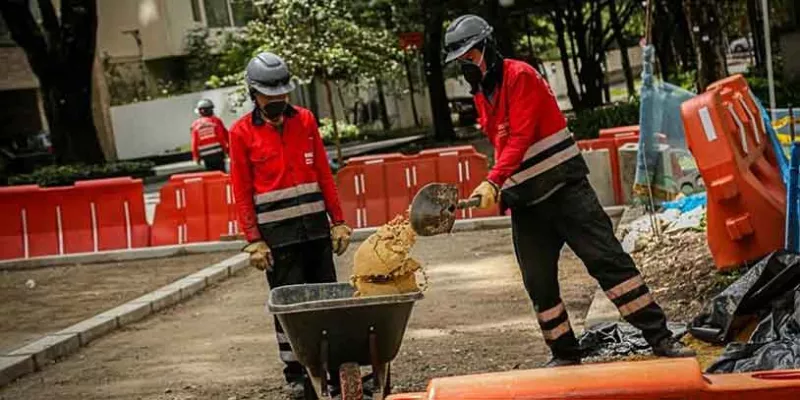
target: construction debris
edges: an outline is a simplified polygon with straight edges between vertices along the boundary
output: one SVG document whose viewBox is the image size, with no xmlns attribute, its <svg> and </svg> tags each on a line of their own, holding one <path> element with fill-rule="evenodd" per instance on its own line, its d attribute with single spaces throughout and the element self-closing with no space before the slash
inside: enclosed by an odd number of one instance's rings
<svg viewBox="0 0 800 400">
<path fill-rule="evenodd" d="M 622 238 L 623 249 L 631 254 L 659 303 L 664 309 L 671 321 L 688 322 L 701 310 L 703 304 L 726 287 L 732 280 L 717 274 L 713 260 L 706 240 L 704 207 L 696 207 L 682 214 L 679 209 L 670 209 L 652 216 L 644 215 L 619 228 L 618 233 Z M 652 229 L 651 218 L 657 222 L 660 235 L 655 235 Z"/>
<path fill-rule="evenodd" d="M 420 263 L 412 258 L 409 253 L 416 241 L 416 235 L 406 217 L 399 216 L 382 226 L 362 243 L 357 250 L 354 257 L 354 266 L 351 282 L 356 289 L 356 296 L 367 296 L 400 294 L 419 290 L 415 273 L 422 270 Z"/>
</svg>

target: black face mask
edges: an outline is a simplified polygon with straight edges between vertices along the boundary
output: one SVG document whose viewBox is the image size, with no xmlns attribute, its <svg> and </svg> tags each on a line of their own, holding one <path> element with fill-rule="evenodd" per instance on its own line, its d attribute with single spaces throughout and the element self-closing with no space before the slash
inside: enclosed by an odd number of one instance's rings
<svg viewBox="0 0 800 400">
<path fill-rule="evenodd" d="M 275 121 L 284 113 L 288 104 L 285 100 L 280 100 L 267 103 L 261 110 L 264 115 L 267 119 Z"/>
<path fill-rule="evenodd" d="M 464 78 L 472 87 L 474 92 L 478 88 L 483 78 L 483 74 L 479 66 L 471 62 L 462 62 L 460 65 L 461 71 Z"/>
</svg>

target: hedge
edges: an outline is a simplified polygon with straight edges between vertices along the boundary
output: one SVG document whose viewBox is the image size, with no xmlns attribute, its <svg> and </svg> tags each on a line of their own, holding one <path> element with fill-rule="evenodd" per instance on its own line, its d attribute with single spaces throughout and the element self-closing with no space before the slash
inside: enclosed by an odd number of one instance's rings
<svg viewBox="0 0 800 400">
<path fill-rule="evenodd" d="M 601 129 L 611 128 L 623 126 L 639 125 L 639 102 L 636 100 L 625 103 L 619 103 L 599 108 L 581 111 L 578 112 L 568 118 L 568 125 L 571 131 L 578 140 L 597 138 Z"/>
<path fill-rule="evenodd" d="M 76 181 L 85 180 L 128 176 L 139 178 L 152 175 L 152 169 L 155 164 L 149 161 L 142 161 L 140 162 L 122 162 L 110 163 L 102 165 L 68 165 L 58 166 L 56 165 L 48 166 L 38 169 L 31 173 L 12 176 L 8 178 L 8 184 L 13 185 L 36 184 L 44 187 L 73 185 Z"/>
</svg>

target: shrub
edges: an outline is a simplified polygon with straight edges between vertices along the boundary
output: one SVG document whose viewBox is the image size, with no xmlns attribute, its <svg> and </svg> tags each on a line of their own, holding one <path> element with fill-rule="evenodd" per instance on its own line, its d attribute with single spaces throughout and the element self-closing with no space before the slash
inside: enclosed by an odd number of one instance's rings
<svg viewBox="0 0 800 400">
<path fill-rule="evenodd" d="M 623 126 L 635 125 L 639 125 L 639 100 L 625 103 L 619 103 L 595 109 L 580 111 L 568 118 L 568 126 L 578 140 L 597 138 L 601 129 Z"/>
<path fill-rule="evenodd" d="M 64 165 L 60 166 L 54 165 L 41 168 L 34 171 L 34 173 L 11 176 L 8 180 L 9 185 L 37 184 L 44 187 L 53 186 L 66 186 L 71 185 L 75 182 L 81 180 L 131 176 L 138 178 L 151 175 L 154 163 L 147 161 L 139 162 L 122 162 L 110 163 L 102 165 Z"/>
<path fill-rule="evenodd" d="M 362 139 L 364 136 L 356 125 L 350 124 L 344 121 L 338 120 L 337 124 L 340 141 L 343 143 Z M 333 124 L 331 119 L 327 118 L 320 119 L 320 128 L 319 126 L 320 133 L 325 144 L 333 144 L 334 140 L 333 135 Z"/>
</svg>

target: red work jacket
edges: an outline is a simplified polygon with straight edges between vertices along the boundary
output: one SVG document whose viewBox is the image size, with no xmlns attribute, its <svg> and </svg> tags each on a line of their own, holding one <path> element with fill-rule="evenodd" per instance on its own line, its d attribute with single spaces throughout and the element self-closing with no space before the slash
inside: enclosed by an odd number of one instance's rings
<svg viewBox="0 0 800 400">
<path fill-rule="evenodd" d="M 502 198 L 506 206 L 512 207 L 525 205 L 542 200 L 551 194 L 569 180 L 586 175 L 588 170 L 575 141 L 568 129 L 566 120 L 549 85 L 533 67 L 521 61 L 506 59 L 499 74 L 499 79 L 489 99 L 483 92 L 476 92 L 474 99 L 479 116 L 479 123 L 495 149 L 495 164 L 486 178 L 504 189 Z"/>
<path fill-rule="evenodd" d="M 198 160 L 203 157 L 222 152 L 228 154 L 228 132 L 225 127 L 223 121 L 217 117 L 213 116 L 204 116 L 199 118 L 193 122 L 191 127 L 192 147 L 192 155 L 194 160 Z"/>
<path fill-rule="evenodd" d="M 309 110 L 295 106 L 289 106 L 284 114 L 284 121 L 280 129 L 264 121 L 256 110 L 236 122 L 231 129 L 231 177 L 240 225 L 249 241 L 264 239 L 270 247 L 278 247 L 330 236 L 328 216 L 333 223 L 343 222 L 343 216 L 337 191 L 324 146 L 314 117 Z"/>
</svg>

